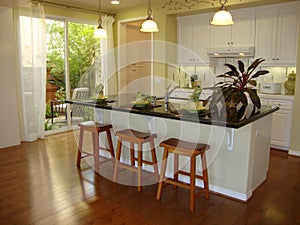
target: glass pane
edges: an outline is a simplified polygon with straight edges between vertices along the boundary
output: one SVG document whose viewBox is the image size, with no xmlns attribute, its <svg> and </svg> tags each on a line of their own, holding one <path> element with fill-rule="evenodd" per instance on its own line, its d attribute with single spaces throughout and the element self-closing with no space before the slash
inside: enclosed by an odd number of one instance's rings
<svg viewBox="0 0 300 225">
<path fill-rule="evenodd" d="M 47 28 L 47 77 L 46 96 L 47 106 L 46 111 L 46 115 L 45 130 L 51 130 L 67 126 L 66 106 L 64 103 L 66 96 L 65 61 L 64 51 L 65 45 L 64 46 L 65 40 L 64 36 L 65 30 L 63 21 L 51 20 L 46 20 Z"/>
<path fill-rule="evenodd" d="M 92 96 L 95 85 L 96 76 L 98 67 L 95 67 L 95 64 L 99 64 L 97 60 L 100 53 L 100 46 L 99 39 L 93 38 L 94 32 L 94 25 L 92 25 L 74 22 L 68 22 L 68 43 L 69 65 L 70 94 L 72 99 L 83 98 L 88 98 Z M 72 110 L 72 124 L 76 123 L 82 120 L 93 120 L 94 118 L 93 109 L 76 105 L 72 105 L 71 112 Z"/>
</svg>

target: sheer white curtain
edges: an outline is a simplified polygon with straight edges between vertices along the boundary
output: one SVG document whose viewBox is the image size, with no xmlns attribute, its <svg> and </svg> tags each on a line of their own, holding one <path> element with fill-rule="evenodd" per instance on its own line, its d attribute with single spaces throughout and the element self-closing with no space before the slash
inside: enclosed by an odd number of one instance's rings
<svg viewBox="0 0 300 225">
<path fill-rule="evenodd" d="M 101 19 L 103 28 L 107 31 L 108 38 L 104 39 L 100 39 L 101 62 L 101 82 L 104 86 L 104 93 L 105 95 L 110 94 L 114 94 L 115 92 L 113 88 L 116 88 L 116 83 L 110 79 L 112 75 L 114 75 L 116 72 L 115 56 L 114 51 L 113 31 L 113 27 L 114 19 L 111 15 L 105 15 L 101 17 Z"/>
<path fill-rule="evenodd" d="M 41 4 L 33 3 L 30 2 L 23 5 L 17 5 L 15 8 L 15 19 L 18 37 L 19 53 L 19 64 L 20 76 L 19 83 L 21 111 L 21 124 L 22 128 L 21 139 L 23 141 L 33 141 L 39 138 L 44 138 L 44 125 L 46 102 L 46 30 L 45 15 L 43 7 Z"/>
</svg>

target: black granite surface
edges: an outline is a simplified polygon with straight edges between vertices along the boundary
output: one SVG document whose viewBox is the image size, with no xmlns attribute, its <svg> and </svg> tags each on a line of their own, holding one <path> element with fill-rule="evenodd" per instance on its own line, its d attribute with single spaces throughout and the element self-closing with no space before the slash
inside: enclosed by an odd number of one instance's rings
<svg viewBox="0 0 300 225">
<path fill-rule="evenodd" d="M 203 110 L 199 111 L 195 110 L 186 110 L 182 109 L 182 104 L 185 104 L 185 100 L 179 103 L 170 101 L 166 108 L 163 100 L 157 100 L 155 105 L 150 104 L 144 107 L 135 107 L 134 102 L 135 96 L 126 95 L 118 96 L 109 96 L 107 100 L 103 102 L 99 102 L 94 99 L 69 99 L 65 101 L 66 103 L 83 105 L 89 107 L 105 109 L 125 112 L 145 115 L 170 119 L 179 120 L 197 123 L 207 124 L 211 125 L 224 126 L 231 128 L 239 128 L 266 116 L 280 109 L 278 106 L 262 106 L 260 110 L 257 112 L 244 118 L 237 122 L 226 121 L 218 116 L 219 115 L 208 110 Z"/>
</svg>

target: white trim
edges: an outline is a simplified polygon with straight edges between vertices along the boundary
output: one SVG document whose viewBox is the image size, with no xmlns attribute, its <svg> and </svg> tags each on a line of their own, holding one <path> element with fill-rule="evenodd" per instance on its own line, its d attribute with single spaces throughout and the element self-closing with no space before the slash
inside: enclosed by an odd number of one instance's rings
<svg viewBox="0 0 300 225">
<path fill-rule="evenodd" d="M 289 149 L 288 154 L 293 156 L 297 156 L 300 157 L 300 151 Z"/>
<path fill-rule="evenodd" d="M 288 151 L 289 149 L 290 148 L 285 146 L 272 144 L 271 143 L 270 147 L 273 148 L 285 151 Z"/>
</svg>

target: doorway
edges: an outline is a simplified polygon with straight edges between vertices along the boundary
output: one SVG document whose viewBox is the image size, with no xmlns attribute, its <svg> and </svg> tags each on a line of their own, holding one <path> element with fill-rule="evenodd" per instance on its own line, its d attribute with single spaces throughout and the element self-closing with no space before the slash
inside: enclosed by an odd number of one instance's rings
<svg viewBox="0 0 300 225">
<path fill-rule="evenodd" d="M 135 20 L 120 22 L 119 27 L 119 70 L 118 88 L 119 93 L 135 93 L 139 92 L 150 95 L 152 92 L 152 40 L 152 34 L 150 33 L 141 32 L 140 28 L 145 19 L 138 19 Z"/>
</svg>

